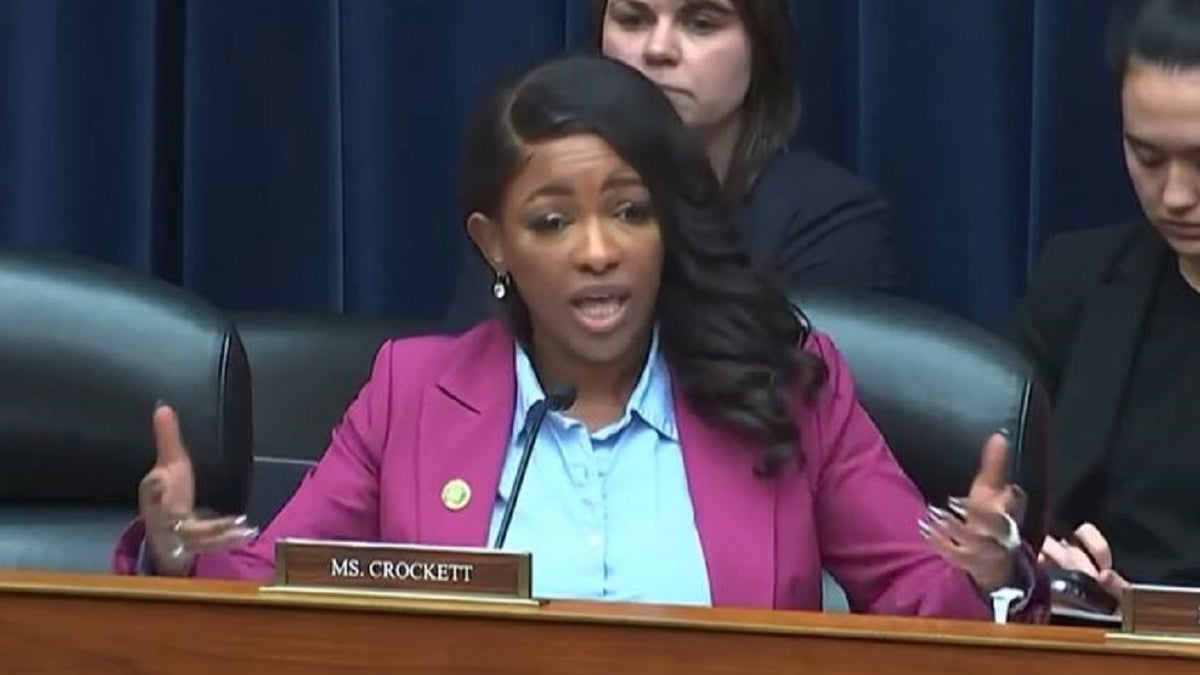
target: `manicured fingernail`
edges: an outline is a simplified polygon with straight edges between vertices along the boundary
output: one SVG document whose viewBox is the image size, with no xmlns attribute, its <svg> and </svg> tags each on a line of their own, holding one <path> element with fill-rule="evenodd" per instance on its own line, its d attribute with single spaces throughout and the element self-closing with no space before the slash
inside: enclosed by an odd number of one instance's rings
<svg viewBox="0 0 1200 675">
<path fill-rule="evenodd" d="M 967 511 L 962 501 L 955 498 L 950 498 L 948 501 L 948 506 L 951 512 L 952 512 L 957 516 L 963 519 L 967 518 Z"/>
<path fill-rule="evenodd" d="M 249 540 L 254 538 L 259 535 L 259 529 L 256 527 L 252 527 L 248 528 L 244 528 L 238 531 L 238 537 Z"/>
<path fill-rule="evenodd" d="M 932 515 L 935 520 L 940 521 L 946 521 L 951 517 L 951 514 L 945 510 L 930 504 L 927 508 L 928 512 Z"/>
<path fill-rule="evenodd" d="M 995 432 L 1003 436 L 1008 440 L 1011 441 L 1013 437 L 1011 431 L 1006 428 L 1000 428 Z"/>
<path fill-rule="evenodd" d="M 919 534 L 925 539 L 929 539 L 931 531 L 931 526 L 923 519 L 918 519 L 917 523 Z"/>
<path fill-rule="evenodd" d="M 246 523 L 248 518 L 247 515 L 239 515 L 233 522 L 233 526 L 240 526 Z"/>
</svg>

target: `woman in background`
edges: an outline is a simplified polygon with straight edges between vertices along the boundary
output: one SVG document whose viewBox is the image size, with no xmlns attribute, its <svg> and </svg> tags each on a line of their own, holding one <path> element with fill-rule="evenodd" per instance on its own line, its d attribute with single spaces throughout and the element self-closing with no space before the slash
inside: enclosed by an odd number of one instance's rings
<svg viewBox="0 0 1200 675">
<path fill-rule="evenodd" d="M 1004 479 L 1006 442 L 998 435 L 989 441 L 978 476 L 967 494 L 942 508 L 927 505 L 893 458 L 879 432 L 857 401 L 849 371 L 828 337 L 808 333 L 779 285 L 753 269 L 735 225 L 728 218 L 711 165 L 656 86 L 624 63 L 594 56 L 555 60 L 529 72 L 486 104 L 469 133 L 464 192 L 467 231 L 492 271 L 492 293 L 503 313 L 462 335 L 400 339 L 383 345 L 367 382 L 334 432 L 330 448 L 261 536 L 239 519 L 196 517 L 191 466 L 170 407 L 154 411 L 159 460 L 141 484 L 141 518 L 122 536 L 113 561 L 117 572 L 265 579 L 273 576 L 275 540 L 289 537 L 484 547 L 496 545 L 535 407 L 563 383 L 575 390 L 574 398 L 544 418 L 503 548 L 530 551 L 535 561 L 534 594 L 546 597 L 818 610 L 824 568 L 845 587 L 853 610 L 988 619 L 987 594 L 1010 585 L 1031 589 L 1033 560 L 1016 533 L 1022 494 Z"/>
<path fill-rule="evenodd" d="M 602 53 L 631 65 L 657 84 L 692 131 L 699 135 L 728 200 L 732 203 L 755 265 L 776 277 L 788 291 L 814 286 L 832 286 L 894 291 L 901 285 L 889 230 L 886 205 L 876 192 L 856 177 L 792 141 L 798 121 L 798 101 L 792 57 L 792 21 L 787 0 L 593 0 L 597 38 Z M 460 281 L 447 318 L 447 326 L 458 331 L 487 317 L 487 278 L 480 274 L 479 257 L 472 252 L 460 264 Z"/>
<path fill-rule="evenodd" d="M 1196 416 L 1200 403 L 1200 151 L 1200 3 L 1182 0 L 1144 0 L 1116 6 L 1109 52 L 1118 86 L 1125 165 L 1143 214 L 1134 222 L 1061 234 L 1048 241 L 1026 295 L 1013 314 L 1008 335 L 1034 366 L 1053 400 L 1055 421 L 1053 484 L 1055 526 L 1041 548 L 1047 568 L 1079 572 L 1093 578 L 1116 601 L 1131 583 L 1183 586 L 1200 585 L 1200 514 L 1195 493 L 1200 471 L 1195 452 L 1200 445 Z"/>
</svg>

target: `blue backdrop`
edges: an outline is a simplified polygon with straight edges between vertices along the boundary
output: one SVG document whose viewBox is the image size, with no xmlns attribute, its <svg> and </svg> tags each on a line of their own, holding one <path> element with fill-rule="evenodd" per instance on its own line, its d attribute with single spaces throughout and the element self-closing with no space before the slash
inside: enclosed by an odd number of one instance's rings
<svg viewBox="0 0 1200 675">
<path fill-rule="evenodd" d="M 467 115 L 495 78 L 564 49 L 589 46 L 587 0 L 5 0 L 0 3 L 0 244 L 60 247 L 162 276 L 230 308 L 284 307 L 439 317 L 450 296 L 464 238 L 458 216 L 456 184 L 460 134 Z M 909 275 L 910 294 L 993 327 L 1007 314 L 1046 235 L 1067 229 L 1107 224 L 1137 214 L 1121 165 L 1114 85 L 1104 63 L 1103 38 L 1109 0 L 793 0 L 801 44 L 797 58 L 804 97 L 804 139 L 876 183 L 894 205 L 896 235 Z"/>
</svg>

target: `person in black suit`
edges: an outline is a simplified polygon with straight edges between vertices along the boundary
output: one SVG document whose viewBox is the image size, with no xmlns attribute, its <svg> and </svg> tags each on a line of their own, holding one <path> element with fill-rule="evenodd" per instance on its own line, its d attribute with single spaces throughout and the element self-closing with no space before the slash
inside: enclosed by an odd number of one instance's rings
<svg viewBox="0 0 1200 675">
<path fill-rule="evenodd" d="M 792 23 L 788 3 L 782 0 L 593 0 L 597 40 L 603 53 L 633 66 L 658 85 L 690 128 L 697 132 L 730 201 L 735 205 L 757 267 L 779 278 L 788 289 L 825 284 L 894 292 L 901 282 L 889 232 L 887 205 L 875 190 L 845 170 L 792 142 L 797 122 L 797 98 L 792 61 Z M 465 247 L 459 284 L 446 321 L 450 329 L 463 329 L 486 317 L 491 279 L 473 251 Z"/>
<path fill-rule="evenodd" d="M 1090 573 L 1114 596 L 1129 582 L 1200 585 L 1200 350 L 1200 3 L 1193 0 L 1144 0 L 1123 17 L 1114 33 L 1113 54 L 1119 76 L 1127 169 L 1147 221 L 1063 235 L 1048 242 L 1026 298 L 1017 307 L 1010 330 L 1017 345 L 1034 362 L 1055 402 L 1057 443 L 1052 473 L 1058 532 L 1043 544 L 1046 565 Z"/>
</svg>

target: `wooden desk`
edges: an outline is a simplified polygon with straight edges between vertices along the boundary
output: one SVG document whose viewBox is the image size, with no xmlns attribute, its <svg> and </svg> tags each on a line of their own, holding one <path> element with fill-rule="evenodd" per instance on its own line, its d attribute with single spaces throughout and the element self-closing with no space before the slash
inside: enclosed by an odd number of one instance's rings
<svg viewBox="0 0 1200 675">
<path fill-rule="evenodd" d="M 912 675 L 1036 675 L 1154 673 L 1200 673 L 1200 646 L 1115 640 L 1098 630 L 805 613 L 721 610 L 559 601 L 539 608 L 265 594 L 251 583 L 16 572 L 0 572 L 0 673 L 284 673 L 298 675 L 305 673 L 580 673 L 609 675 L 629 673 L 812 673 Z"/>
</svg>

